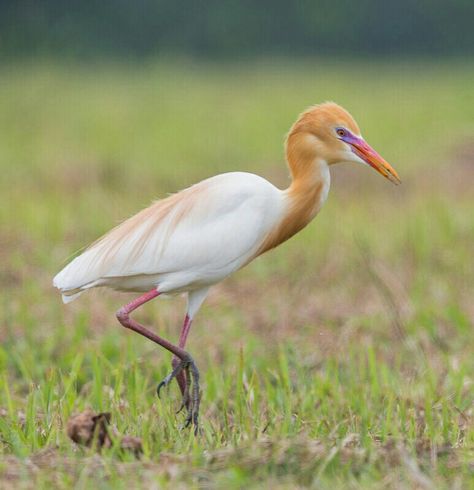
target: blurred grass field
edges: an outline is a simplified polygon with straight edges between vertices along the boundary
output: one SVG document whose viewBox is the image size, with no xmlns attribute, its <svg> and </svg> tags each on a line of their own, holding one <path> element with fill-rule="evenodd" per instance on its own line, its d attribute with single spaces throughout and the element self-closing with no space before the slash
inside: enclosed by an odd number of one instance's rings
<svg viewBox="0 0 474 490">
<path fill-rule="evenodd" d="M 301 488 L 468 488 L 474 486 L 474 374 L 473 293 L 474 63 L 391 63 L 264 62 L 222 65 L 160 62 L 147 65 L 71 65 L 50 63 L 3 65 L 0 74 L 0 260 L 0 487 L 5 488 L 172 488 Z M 155 397 L 156 384 L 170 369 L 170 355 L 119 326 L 114 313 L 131 295 L 96 290 L 66 308 L 50 281 L 70 256 L 116 223 L 158 198 L 218 172 L 241 170 L 259 173 L 282 187 L 288 182 L 283 153 L 284 134 L 307 105 L 333 99 L 353 113 L 366 139 L 398 170 L 404 184 L 395 188 L 370 169 L 345 166 L 333 169 L 330 197 L 317 219 L 295 238 L 214 288 L 192 327 L 188 347 L 202 371 L 202 435 L 196 439 L 190 431 L 180 429 L 184 416 L 174 414 L 180 400 L 174 385 L 161 401 Z M 139 461 L 112 448 L 99 454 L 72 446 L 64 429 L 70 415 L 87 407 L 109 412 L 118 431 L 142 437 L 145 453 Z M 184 310 L 183 299 L 159 300 L 137 312 L 137 317 L 171 340 L 177 339 Z"/>
</svg>

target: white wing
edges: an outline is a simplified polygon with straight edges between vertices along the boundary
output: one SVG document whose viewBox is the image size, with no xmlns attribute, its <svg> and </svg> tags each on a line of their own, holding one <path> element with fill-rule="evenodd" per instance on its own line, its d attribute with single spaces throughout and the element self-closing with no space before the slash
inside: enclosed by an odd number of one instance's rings
<svg viewBox="0 0 474 490">
<path fill-rule="evenodd" d="M 98 286 L 108 286 L 117 289 L 141 291 L 157 286 L 161 293 L 186 291 L 217 282 L 246 263 L 281 217 L 284 205 L 282 192 L 264 179 L 254 174 L 239 172 L 233 172 L 212 177 L 165 199 L 158 201 L 112 230 L 75 259 L 54 278 L 53 284 L 61 290 L 66 301 L 86 289 Z"/>
</svg>

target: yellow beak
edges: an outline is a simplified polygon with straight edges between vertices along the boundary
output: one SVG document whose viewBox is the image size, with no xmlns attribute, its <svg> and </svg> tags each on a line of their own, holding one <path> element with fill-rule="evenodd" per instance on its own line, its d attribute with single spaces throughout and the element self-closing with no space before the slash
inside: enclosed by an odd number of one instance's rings
<svg viewBox="0 0 474 490">
<path fill-rule="evenodd" d="M 401 183 L 401 181 L 395 169 L 372 148 L 361 138 L 354 138 L 350 143 L 352 149 L 357 155 L 378 172 L 392 182 L 397 185 Z"/>
</svg>

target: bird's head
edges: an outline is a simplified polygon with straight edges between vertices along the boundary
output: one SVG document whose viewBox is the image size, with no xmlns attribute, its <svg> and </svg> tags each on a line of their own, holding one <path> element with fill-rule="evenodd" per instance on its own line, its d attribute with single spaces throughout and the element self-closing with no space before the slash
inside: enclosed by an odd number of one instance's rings
<svg viewBox="0 0 474 490">
<path fill-rule="evenodd" d="M 331 101 L 311 107 L 302 113 L 289 132 L 287 143 L 287 153 L 290 164 L 292 159 L 297 160 L 297 156 L 293 152 L 322 159 L 330 165 L 335 163 L 350 162 L 365 164 L 369 165 L 393 183 L 398 185 L 401 181 L 397 173 L 388 162 L 383 159 L 361 136 L 358 125 L 349 113 L 340 106 Z"/>
</svg>

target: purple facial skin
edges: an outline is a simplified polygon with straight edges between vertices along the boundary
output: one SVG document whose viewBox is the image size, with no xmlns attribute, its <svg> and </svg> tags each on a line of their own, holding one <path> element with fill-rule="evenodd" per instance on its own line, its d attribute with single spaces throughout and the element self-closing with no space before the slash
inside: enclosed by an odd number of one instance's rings
<svg viewBox="0 0 474 490">
<path fill-rule="evenodd" d="M 385 177 L 395 184 L 400 184 L 400 179 L 395 170 L 372 148 L 365 142 L 363 138 L 354 135 L 348 130 L 341 127 L 335 128 L 338 139 L 350 145 L 351 150 L 360 158 L 369 165 Z"/>
</svg>

